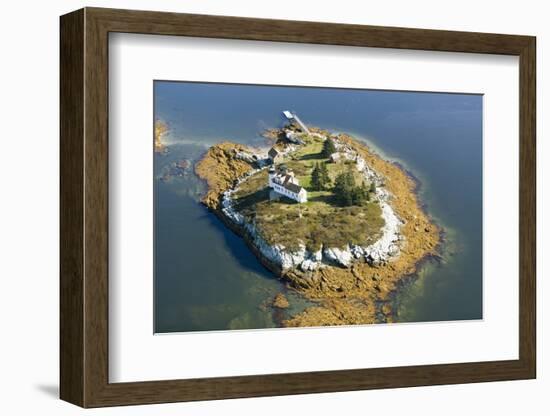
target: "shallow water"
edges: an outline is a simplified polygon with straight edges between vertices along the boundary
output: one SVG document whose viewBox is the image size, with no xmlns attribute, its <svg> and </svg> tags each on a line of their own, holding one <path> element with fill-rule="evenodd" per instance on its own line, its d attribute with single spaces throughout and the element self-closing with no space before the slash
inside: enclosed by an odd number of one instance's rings
<svg viewBox="0 0 550 416">
<path fill-rule="evenodd" d="M 264 128 L 283 126 L 282 109 L 295 110 L 305 123 L 337 131 L 345 131 L 371 144 L 385 156 L 402 164 L 421 182 L 420 197 L 427 210 L 447 232 L 442 263 L 425 263 L 416 277 L 408 281 L 395 296 L 397 321 L 406 322 L 481 319 L 482 312 L 482 97 L 478 95 L 390 92 L 377 91 L 155 82 L 155 116 L 169 123 L 170 132 L 166 138 L 170 148 L 168 155 L 155 155 L 155 323 L 157 332 L 262 328 L 277 326 L 279 320 L 311 304 L 289 291 L 291 310 L 275 314 L 266 304 L 285 286 L 263 268 L 241 239 L 230 231 L 198 202 L 206 186 L 188 169 L 183 176 L 161 180 L 174 161 L 185 159 L 196 162 L 210 145 L 225 140 L 230 140 L 253 146 L 266 146 L 266 141 L 259 135 Z"/>
</svg>

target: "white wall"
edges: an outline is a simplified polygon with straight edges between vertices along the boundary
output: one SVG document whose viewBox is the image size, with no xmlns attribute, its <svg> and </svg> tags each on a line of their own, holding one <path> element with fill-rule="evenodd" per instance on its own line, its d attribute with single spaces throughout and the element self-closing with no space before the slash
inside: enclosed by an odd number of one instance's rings
<svg viewBox="0 0 550 416">
<path fill-rule="evenodd" d="M 549 414 L 550 361 L 546 359 L 544 348 L 547 344 L 548 331 L 541 332 L 550 310 L 542 304 L 550 298 L 543 274 L 543 240 L 547 243 L 550 232 L 548 222 L 543 223 L 539 214 L 550 209 L 549 203 L 542 200 L 542 183 L 547 182 L 549 169 L 541 169 L 543 162 L 550 163 L 549 145 L 543 140 L 544 104 L 550 96 L 547 59 L 550 55 L 550 27 L 547 22 L 548 12 L 543 1 L 465 0 L 449 2 L 421 0 L 363 2 L 355 0 L 331 2 L 289 0 L 265 1 L 168 0 L 82 1 L 56 0 L 45 2 L 4 2 L 0 16 L 2 51 L 0 86 L 3 149 L 0 154 L 2 201 L 0 206 L 1 276 L 5 286 L 0 292 L 1 339 L 0 348 L 0 408 L 2 414 L 78 414 L 82 410 L 56 399 L 58 380 L 58 26 L 58 16 L 82 6 L 96 6 L 323 21 L 537 35 L 538 39 L 539 237 L 539 326 L 539 380 L 347 393 L 148 406 L 87 411 L 86 414 L 119 415 L 134 414 L 161 415 L 260 414 L 264 415 L 301 414 L 333 415 L 338 413 L 353 414 L 461 415 L 468 414 L 527 414 L 536 415 Z"/>
</svg>

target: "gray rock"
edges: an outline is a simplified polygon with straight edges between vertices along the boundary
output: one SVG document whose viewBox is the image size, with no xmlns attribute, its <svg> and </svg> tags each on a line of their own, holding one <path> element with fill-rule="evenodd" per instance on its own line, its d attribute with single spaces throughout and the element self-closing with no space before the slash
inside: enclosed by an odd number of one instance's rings
<svg viewBox="0 0 550 416">
<path fill-rule="evenodd" d="M 323 255 L 328 261 L 333 262 L 345 267 L 350 267 L 353 257 L 349 248 L 345 249 L 333 248 L 323 248 Z"/>
<path fill-rule="evenodd" d="M 353 245 L 352 247 L 351 245 L 351 253 L 355 259 L 358 259 L 364 256 L 364 251 L 362 247 L 357 245 Z"/>
<path fill-rule="evenodd" d="M 320 263 L 307 259 L 300 264 L 300 269 L 305 272 L 309 271 L 313 271 L 317 269 L 319 267 Z"/>
</svg>

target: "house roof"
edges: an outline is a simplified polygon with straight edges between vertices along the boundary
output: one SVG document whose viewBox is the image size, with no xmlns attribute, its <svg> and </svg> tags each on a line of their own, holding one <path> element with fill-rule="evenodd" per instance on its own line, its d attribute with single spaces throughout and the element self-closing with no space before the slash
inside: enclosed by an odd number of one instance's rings
<svg viewBox="0 0 550 416">
<path fill-rule="evenodd" d="M 274 158 L 272 157 L 276 157 L 280 152 L 275 148 L 273 147 L 269 150 L 268 155 L 268 156 Z"/>
<path fill-rule="evenodd" d="M 284 187 L 292 192 L 297 194 L 303 189 L 302 187 L 291 182 L 286 183 L 285 181 Z"/>
</svg>

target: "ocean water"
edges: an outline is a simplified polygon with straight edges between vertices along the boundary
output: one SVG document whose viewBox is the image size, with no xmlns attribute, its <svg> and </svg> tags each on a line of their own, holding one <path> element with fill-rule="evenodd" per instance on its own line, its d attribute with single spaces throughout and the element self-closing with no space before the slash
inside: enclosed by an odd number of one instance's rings
<svg viewBox="0 0 550 416">
<path fill-rule="evenodd" d="M 263 268 L 241 239 L 230 231 L 198 202 L 206 185 L 193 174 L 192 167 L 174 177 L 173 163 L 183 159 L 193 165 L 212 144 L 227 140 L 254 146 L 267 146 L 260 134 L 266 128 L 281 127 L 284 123 L 283 110 L 295 111 L 305 123 L 337 132 L 347 132 L 371 145 L 384 157 L 401 163 L 420 183 L 419 194 L 426 210 L 446 230 L 442 260 L 426 262 L 415 276 L 411 276 L 393 296 L 397 322 L 419 322 L 482 319 L 482 95 L 243 85 L 155 81 L 154 88 L 155 117 L 167 123 L 170 130 L 165 139 L 169 149 L 168 155 L 155 155 L 155 332 L 180 332 L 206 330 L 251 329 L 277 327 L 281 320 L 312 304 L 285 288 L 283 284 Z M 273 310 L 266 305 L 281 289 L 289 297 L 291 308 L 282 312 Z"/>
</svg>

